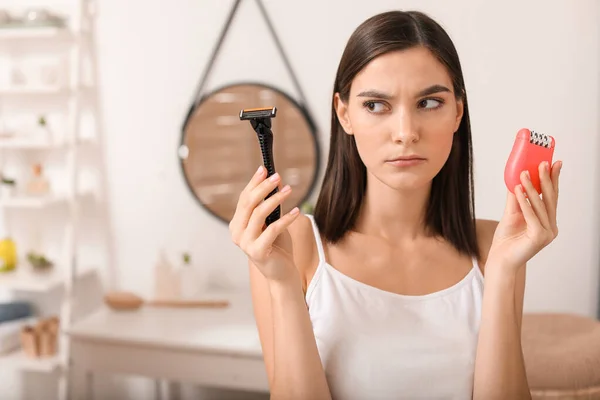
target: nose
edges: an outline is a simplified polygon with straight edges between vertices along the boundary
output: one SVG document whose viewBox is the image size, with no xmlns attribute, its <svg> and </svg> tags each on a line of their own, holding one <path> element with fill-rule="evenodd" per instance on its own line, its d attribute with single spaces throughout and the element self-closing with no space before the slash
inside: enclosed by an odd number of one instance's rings
<svg viewBox="0 0 600 400">
<path fill-rule="evenodd" d="M 398 113 L 398 117 L 395 122 L 392 131 L 392 140 L 395 142 L 407 143 L 416 142 L 419 140 L 418 128 L 414 116 L 409 112 L 404 110 Z"/>
</svg>

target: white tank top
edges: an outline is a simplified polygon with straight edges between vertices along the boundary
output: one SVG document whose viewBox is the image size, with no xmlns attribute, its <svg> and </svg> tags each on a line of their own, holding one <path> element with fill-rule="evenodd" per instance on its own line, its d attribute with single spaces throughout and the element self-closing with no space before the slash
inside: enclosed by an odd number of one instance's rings
<svg viewBox="0 0 600 400">
<path fill-rule="evenodd" d="M 307 215 L 312 223 L 319 255 L 319 265 L 307 288 L 306 299 L 319 353 L 334 400 L 427 399 L 472 399 L 474 367 L 483 293 L 483 277 L 475 258 L 471 271 L 458 283 L 448 288 L 429 294 L 417 296 L 397 294 L 376 288 L 347 276 L 326 262 L 323 247 L 317 226 L 312 215 Z"/>
</svg>

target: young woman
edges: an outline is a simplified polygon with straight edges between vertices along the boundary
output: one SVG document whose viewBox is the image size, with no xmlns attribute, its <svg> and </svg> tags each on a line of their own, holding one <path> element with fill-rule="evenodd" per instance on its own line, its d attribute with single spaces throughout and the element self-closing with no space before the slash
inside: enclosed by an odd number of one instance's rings
<svg viewBox="0 0 600 400">
<path fill-rule="evenodd" d="M 349 39 L 338 68 L 333 91 L 331 137 L 328 162 L 314 215 L 301 215 L 296 208 L 268 227 L 263 223 L 268 214 L 289 196 L 291 189 L 276 175 L 268 179 L 261 166 L 240 196 L 237 210 L 230 224 L 231 239 L 248 255 L 255 314 L 273 398 L 292 399 L 499 399 L 530 399 L 520 341 L 526 263 L 557 236 L 556 213 L 561 162 L 539 165 L 543 193 L 539 196 L 525 172 L 513 194 L 508 190 L 504 214 L 499 222 L 474 219 L 472 145 L 467 98 L 459 59 L 453 43 L 443 28 L 422 12 L 393 12 L 380 13 L 361 24 Z M 262 200 L 277 186 L 282 189 L 266 201 Z"/>
</svg>

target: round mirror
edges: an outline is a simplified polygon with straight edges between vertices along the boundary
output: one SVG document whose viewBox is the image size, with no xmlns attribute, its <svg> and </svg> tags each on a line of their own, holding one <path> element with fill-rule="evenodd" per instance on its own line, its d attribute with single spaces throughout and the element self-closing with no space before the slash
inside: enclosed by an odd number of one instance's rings
<svg viewBox="0 0 600 400">
<path fill-rule="evenodd" d="M 263 161 L 257 135 L 248 121 L 240 121 L 239 114 L 241 109 L 276 106 L 277 114 L 272 120 L 273 142 L 273 154 L 275 169 L 281 175 L 283 184 L 289 184 L 293 189 L 292 193 L 282 206 L 282 215 L 305 201 L 310 194 L 316 182 L 319 166 L 319 151 L 315 125 L 306 110 L 289 96 L 278 90 L 264 85 L 248 83 L 226 86 L 204 96 L 198 104 L 191 109 L 185 122 L 178 154 L 184 176 L 190 190 L 200 204 L 217 217 L 228 223 L 234 214 L 239 195 Z"/>
</svg>

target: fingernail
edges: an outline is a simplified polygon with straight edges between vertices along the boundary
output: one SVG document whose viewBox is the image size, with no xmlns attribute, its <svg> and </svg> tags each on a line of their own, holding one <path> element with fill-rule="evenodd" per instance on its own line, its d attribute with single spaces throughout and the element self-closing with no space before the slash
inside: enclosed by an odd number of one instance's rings
<svg viewBox="0 0 600 400">
<path fill-rule="evenodd" d="M 279 178 L 279 174 L 277 173 L 274 174 L 268 179 L 272 182 L 276 182 Z"/>
<path fill-rule="evenodd" d="M 561 168 L 562 170 L 563 162 L 561 161 L 559 161 L 559 164 L 558 167 L 560 173 Z"/>
<path fill-rule="evenodd" d="M 286 193 L 290 191 L 291 189 L 292 188 L 288 185 L 287 185 L 283 187 L 281 191 L 282 193 Z"/>
<path fill-rule="evenodd" d="M 527 180 L 531 179 L 530 178 L 530 175 L 528 171 L 524 171 L 524 175 Z"/>
<path fill-rule="evenodd" d="M 549 164 L 546 160 L 543 165 L 543 169 L 546 171 L 549 171 Z"/>
<path fill-rule="evenodd" d="M 289 214 L 293 216 L 298 214 L 299 213 L 299 209 L 300 208 L 296 207 L 292 209 Z"/>
<path fill-rule="evenodd" d="M 263 166 L 261 166 L 263 165 L 259 166 L 255 174 L 257 175 L 261 174 L 263 170 Z"/>
</svg>

